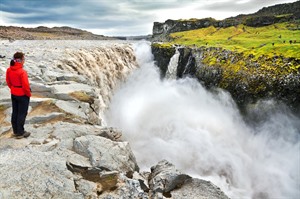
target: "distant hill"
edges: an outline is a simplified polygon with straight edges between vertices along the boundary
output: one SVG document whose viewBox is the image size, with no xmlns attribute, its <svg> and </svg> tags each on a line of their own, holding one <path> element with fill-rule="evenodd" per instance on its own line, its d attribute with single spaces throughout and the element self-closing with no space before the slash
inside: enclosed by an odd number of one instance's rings
<svg viewBox="0 0 300 199">
<path fill-rule="evenodd" d="M 0 26 L 0 39 L 19 40 L 107 40 L 116 39 L 116 38 L 93 34 L 93 33 L 83 30 L 69 27 L 65 26 L 61 27 L 57 27 L 49 28 L 44 26 L 40 26 L 36 28 L 29 28 L 10 26 Z"/>
<path fill-rule="evenodd" d="M 300 11 L 300 1 L 297 1 L 293 3 L 279 4 L 273 6 L 267 7 L 265 7 L 261 9 L 255 13 L 254 14 L 244 15 L 245 16 L 271 16 L 273 15 L 278 16 L 287 14 L 291 14 L 298 15 L 299 17 Z M 237 18 L 239 17 L 238 15 Z"/>
</svg>

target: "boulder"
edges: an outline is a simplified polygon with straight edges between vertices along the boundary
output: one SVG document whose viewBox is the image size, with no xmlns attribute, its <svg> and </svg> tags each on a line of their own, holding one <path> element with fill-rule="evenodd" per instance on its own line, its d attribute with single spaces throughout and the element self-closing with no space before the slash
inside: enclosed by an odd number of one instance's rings
<svg viewBox="0 0 300 199">
<path fill-rule="evenodd" d="M 229 199 L 218 187 L 214 185 L 210 182 L 191 177 L 185 174 L 183 174 L 175 168 L 175 166 L 166 160 L 162 160 L 156 165 L 151 168 L 151 172 L 149 176 L 150 198 L 167 198 L 180 199 L 184 198 L 195 199 Z"/>
<path fill-rule="evenodd" d="M 211 183 L 211 182 L 195 178 L 191 179 L 187 179 L 180 189 L 176 189 L 172 191 L 171 192 L 172 198 L 175 199 L 189 198 L 190 199 L 229 199 L 220 189 L 220 188 Z"/>
<path fill-rule="evenodd" d="M 103 168 L 101 170 L 113 171 L 117 170 L 118 171 L 123 172 L 130 176 L 135 171 L 139 170 L 134 154 L 132 152 L 128 142 L 115 142 L 110 140 L 106 138 L 93 135 L 84 136 L 74 139 L 74 150 L 78 153 L 86 157 L 88 157 L 93 167 Z"/>
<path fill-rule="evenodd" d="M 151 197 L 160 197 L 161 195 L 168 196 L 170 195 L 170 192 L 176 188 L 180 188 L 185 182 L 186 180 L 191 178 L 190 176 L 183 174 L 179 171 L 176 169 L 174 165 L 165 160 L 161 160 L 156 166 L 151 167 L 151 173 L 149 177 L 149 187 L 151 191 Z"/>
</svg>

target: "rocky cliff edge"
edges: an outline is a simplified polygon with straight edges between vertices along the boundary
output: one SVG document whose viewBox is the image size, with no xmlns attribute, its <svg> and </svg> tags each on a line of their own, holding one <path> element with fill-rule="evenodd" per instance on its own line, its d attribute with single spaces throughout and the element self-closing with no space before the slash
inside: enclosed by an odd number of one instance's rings
<svg viewBox="0 0 300 199">
<path fill-rule="evenodd" d="M 32 42 L 15 42 L 11 43 L 4 41 L 5 48 L 4 55 L 10 56 L 19 45 L 26 53 L 26 67 L 28 71 L 33 93 L 25 127 L 31 134 L 30 138 L 18 139 L 13 138 L 10 123 L 11 105 L 9 91 L 2 77 L 0 85 L 0 163 L 1 167 L 0 178 L 0 199 L 27 198 L 57 198 L 62 199 L 105 198 L 109 199 L 132 198 L 155 198 L 224 199 L 228 198 L 219 188 L 207 181 L 194 178 L 177 170 L 170 162 L 163 160 L 159 162 L 147 171 L 140 171 L 138 164 L 128 142 L 122 138 L 122 131 L 102 125 L 101 112 L 105 107 L 113 90 L 119 82 L 127 76 L 131 70 L 137 67 L 131 45 L 123 44 L 94 48 L 89 45 L 89 49 L 82 47 L 83 43 L 77 43 L 71 48 L 72 42 L 45 42 L 41 45 L 38 41 Z M 10 59 L 0 58 L 0 73 L 3 78 Z M 114 56 L 122 56 L 125 65 L 118 60 L 114 62 Z M 106 58 L 112 62 L 111 66 L 106 62 L 106 66 L 102 63 Z M 44 46 L 38 50 L 34 50 L 37 44 Z M 96 79 L 92 78 L 96 71 L 100 71 Z M 95 62 L 102 70 L 95 69 Z M 83 62 L 85 67 L 81 68 Z"/>
</svg>

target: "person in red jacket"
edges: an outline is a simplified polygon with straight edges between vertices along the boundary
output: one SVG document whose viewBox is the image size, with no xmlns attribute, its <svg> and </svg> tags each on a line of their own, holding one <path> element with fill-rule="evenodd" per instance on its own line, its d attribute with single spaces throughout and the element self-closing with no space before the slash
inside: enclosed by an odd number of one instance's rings
<svg viewBox="0 0 300 199">
<path fill-rule="evenodd" d="M 28 110 L 31 93 L 30 84 L 29 84 L 27 72 L 23 69 L 23 65 L 25 61 L 24 53 L 20 52 L 16 52 L 13 57 L 10 63 L 10 67 L 6 70 L 6 80 L 7 84 L 10 89 L 11 93 L 12 107 L 12 114 L 11 121 L 14 135 L 18 138 L 27 137 L 31 134 L 24 130 L 24 126 Z"/>
</svg>

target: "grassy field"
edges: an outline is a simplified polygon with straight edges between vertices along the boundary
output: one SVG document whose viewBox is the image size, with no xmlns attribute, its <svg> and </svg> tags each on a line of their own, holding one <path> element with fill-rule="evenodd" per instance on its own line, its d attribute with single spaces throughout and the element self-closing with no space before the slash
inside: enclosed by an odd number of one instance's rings
<svg viewBox="0 0 300 199">
<path fill-rule="evenodd" d="M 262 27 L 250 27 L 243 25 L 234 26 L 226 28 L 216 28 L 212 26 L 205 28 L 194 30 L 169 34 L 172 39 L 172 44 L 179 44 L 187 46 L 195 46 L 199 47 L 203 46 L 210 47 L 219 47 L 233 51 L 239 52 L 243 52 L 245 56 L 252 54 L 257 58 L 260 56 L 266 56 L 270 57 L 277 56 L 292 57 L 300 59 L 300 23 L 289 23 L 278 23 L 273 25 Z"/>
</svg>

